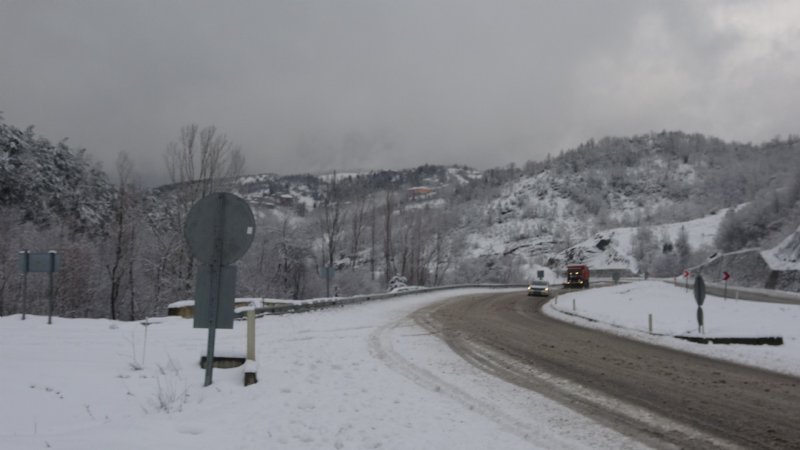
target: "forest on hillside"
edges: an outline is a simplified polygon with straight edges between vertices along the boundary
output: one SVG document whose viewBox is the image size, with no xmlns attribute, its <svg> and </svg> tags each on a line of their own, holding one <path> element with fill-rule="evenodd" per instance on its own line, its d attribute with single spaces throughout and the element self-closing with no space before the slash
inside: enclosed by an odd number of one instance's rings
<svg viewBox="0 0 800 450">
<path fill-rule="evenodd" d="M 56 314 L 71 317 L 106 317 L 130 321 L 164 313 L 168 303 L 192 297 L 196 267 L 183 240 L 183 223 L 192 204 L 213 191 L 231 191 L 248 199 L 256 212 L 256 237 L 250 250 L 240 262 L 237 296 L 296 299 L 384 291 L 392 278 L 399 276 L 415 286 L 484 282 L 522 282 L 528 277 L 520 268 L 531 262 L 529 256 L 501 253 L 476 255 L 468 252 L 467 237 L 513 217 L 517 221 L 548 214 L 548 209 L 519 209 L 510 213 L 492 204 L 504 199 L 510 185 L 525 180 L 548 180 L 529 195 L 556 196 L 568 202 L 570 213 L 587 224 L 583 236 L 558 236 L 556 228 L 526 233 L 552 233 L 551 251 L 559 251 L 596 230 L 613 226 L 647 226 L 696 218 L 717 210 L 744 204 L 724 218 L 716 244 L 721 251 L 772 244 L 796 228 L 800 219 L 800 140 L 795 135 L 759 144 L 732 143 L 697 134 L 661 131 L 628 138 L 604 138 L 520 167 L 512 165 L 479 172 L 465 167 L 424 166 L 400 171 L 385 170 L 343 175 L 242 176 L 246 165 L 241 149 L 216 128 L 189 125 L 181 129 L 176 140 L 165 145 L 164 158 L 171 184 L 148 190 L 137 184 L 136 169 L 127 154 L 121 152 L 113 172 L 115 184 L 84 150 L 70 148 L 65 141 L 53 144 L 30 128 L 20 130 L 0 121 L 0 315 L 21 313 L 22 279 L 18 265 L 19 251 L 59 251 L 62 266 L 55 276 Z M 46 313 L 46 274 L 31 273 L 27 278 L 28 314 Z M 618 213 L 619 198 L 633 204 L 635 213 Z M 433 196 L 414 197 L 409 188 L 429 187 Z M 670 200 L 664 208 L 650 207 L 655 198 Z M 639 257 L 665 250 L 655 246 L 646 248 Z M 283 196 L 287 205 L 272 203 Z"/>
</svg>

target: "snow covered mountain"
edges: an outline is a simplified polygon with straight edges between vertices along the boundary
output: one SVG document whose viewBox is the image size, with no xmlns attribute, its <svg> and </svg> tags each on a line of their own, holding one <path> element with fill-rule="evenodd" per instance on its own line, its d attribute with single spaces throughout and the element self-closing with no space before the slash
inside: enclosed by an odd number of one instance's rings
<svg viewBox="0 0 800 450">
<path fill-rule="evenodd" d="M 296 225 L 316 220 L 310 217 L 336 184 L 338 200 L 349 204 L 365 196 L 374 196 L 376 209 L 385 206 L 385 192 L 393 193 L 397 202 L 395 215 L 406 211 L 437 211 L 435 215 L 451 217 L 444 229 L 457 247 L 451 253 L 458 271 L 466 268 L 470 276 L 498 282 L 498 272 L 506 271 L 524 279 L 536 268 L 559 272 L 568 263 L 584 262 L 599 271 L 614 270 L 668 276 L 702 264 L 727 251 L 753 247 L 771 248 L 780 239 L 795 240 L 800 219 L 800 141 L 796 138 L 756 145 L 724 142 L 712 137 L 676 132 L 660 132 L 631 137 L 594 140 L 542 162 L 528 164 L 522 170 L 512 166 L 480 172 L 466 167 L 422 166 L 409 170 L 357 171 L 311 175 L 280 176 L 267 174 L 242 177 L 231 181 L 229 189 L 247 199 L 261 215 L 292 219 Z M 719 247 L 718 231 L 726 218 L 741 230 L 733 249 Z M 786 268 L 793 269 L 798 250 L 787 243 L 770 261 L 784 261 Z M 341 264 L 366 264 L 367 256 L 340 255 Z M 770 216 L 770 224 L 759 222 Z"/>
<path fill-rule="evenodd" d="M 482 171 L 460 166 L 424 166 L 403 170 L 355 171 L 284 176 L 267 173 L 214 181 L 213 188 L 234 192 L 247 200 L 257 216 L 256 241 L 239 265 L 238 295 L 277 298 L 305 298 L 328 295 L 336 287 L 344 295 L 385 290 L 388 280 L 399 274 L 415 285 L 487 282 L 525 282 L 541 269 L 552 281 L 558 281 L 566 263 L 585 262 L 596 273 L 613 271 L 671 277 L 690 267 L 718 274 L 722 270 L 738 272 L 734 284 L 789 289 L 800 286 L 796 274 L 800 239 L 800 139 L 791 136 L 758 145 L 726 142 L 699 134 L 660 132 L 625 138 L 604 138 L 520 168 L 513 165 Z M 0 207 L 6 212 L 0 226 L 9 235 L 25 235 L 28 243 L 48 242 L 78 264 L 65 264 L 63 294 L 75 300 L 62 314 L 103 315 L 102 301 L 112 295 L 106 275 L 113 266 L 118 298 L 129 292 L 131 318 L 192 295 L 193 264 L 182 240 L 182 221 L 200 191 L 191 183 L 167 185 L 145 192 L 130 189 L 124 198 L 85 154 L 61 143 L 55 146 L 33 133 L 0 123 Z M 12 247 L 0 263 L 0 313 L 5 293 L 18 288 Z M 88 309 L 81 300 L 88 288 L 97 297 Z M 19 222 L 38 225 L 36 230 L 21 228 Z"/>
<path fill-rule="evenodd" d="M 114 192 L 114 188 L 101 168 L 92 162 L 84 150 L 70 149 L 63 140 L 55 145 L 35 134 L 32 126 L 23 131 L 4 123 L 0 116 L 0 208 L 14 208 L 23 221 L 32 223 L 38 226 L 65 226 L 72 231 L 79 233 L 96 234 L 102 230 L 110 219 Z"/>
</svg>

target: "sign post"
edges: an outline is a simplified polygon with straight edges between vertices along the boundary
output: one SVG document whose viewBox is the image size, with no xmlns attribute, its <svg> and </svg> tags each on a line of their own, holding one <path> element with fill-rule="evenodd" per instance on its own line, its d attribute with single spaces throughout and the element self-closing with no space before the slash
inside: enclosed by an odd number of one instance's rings
<svg viewBox="0 0 800 450">
<path fill-rule="evenodd" d="M 723 272 L 724 290 L 724 295 L 723 297 L 725 301 L 727 298 L 727 287 L 728 279 L 730 278 L 730 274 L 726 271 Z"/>
<path fill-rule="evenodd" d="M 688 270 L 684 270 L 683 275 L 685 279 L 685 290 L 688 291 L 688 280 L 690 273 Z"/>
<path fill-rule="evenodd" d="M 332 266 L 324 266 L 319 269 L 320 275 L 325 278 L 326 282 L 326 296 L 330 298 L 330 281 L 334 277 L 336 272 L 336 268 Z"/>
<path fill-rule="evenodd" d="M 244 200 L 230 193 L 217 192 L 209 195 L 195 203 L 187 216 L 184 228 L 184 235 L 193 257 L 201 262 L 198 268 L 196 283 L 194 328 L 208 328 L 208 338 L 205 369 L 205 386 L 212 384 L 213 372 L 215 335 L 216 328 L 232 328 L 236 275 L 236 268 L 230 264 L 241 258 L 249 248 L 254 237 L 255 223 L 251 209 Z"/>
<path fill-rule="evenodd" d="M 704 302 L 706 291 L 705 284 L 702 276 L 698 275 L 695 280 L 694 289 L 694 294 L 698 307 L 697 311 L 698 329 L 698 333 L 704 333 L 704 320 L 702 306 Z"/>
<path fill-rule="evenodd" d="M 27 309 L 27 274 L 30 272 L 45 272 L 49 274 L 48 303 L 48 324 L 52 324 L 52 318 L 54 306 L 54 273 L 59 270 L 60 261 L 58 253 L 53 250 L 46 253 L 32 253 L 27 250 L 19 252 L 19 268 L 23 275 L 22 298 L 23 296 L 23 309 L 22 320 L 25 320 Z"/>
<path fill-rule="evenodd" d="M 26 320 L 27 304 L 27 275 L 29 271 L 29 259 L 30 255 L 28 250 L 20 251 L 20 268 L 22 272 L 23 276 L 22 289 L 22 315 L 21 320 Z"/>
<path fill-rule="evenodd" d="M 57 253 L 53 251 L 48 252 L 49 266 L 49 292 L 48 299 L 49 297 L 48 306 L 48 324 L 52 324 L 52 318 L 54 306 L 54 275 L 56 263 L 56 257 Z"/>
</svg>

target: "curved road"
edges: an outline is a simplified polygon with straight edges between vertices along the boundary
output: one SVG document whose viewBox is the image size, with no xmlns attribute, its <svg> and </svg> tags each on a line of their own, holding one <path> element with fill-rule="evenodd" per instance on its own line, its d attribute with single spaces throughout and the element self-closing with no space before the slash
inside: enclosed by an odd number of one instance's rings
<svg viewBox="0 0 800 450">
<path fill-rule="evenodd" d="M 614 335 L 580 327 L 545 316 L 540 310 L 547 300 L 528 297 L 525 292 L 462 296 L 417 311 L 413 317 L 430 331 L 438 334 L 458 353 L 471 362 L 519 386 L 537 391 L 648 445 L 657 448 L 800 448 L 800 379 L 625 339 Z"/>
</svg>

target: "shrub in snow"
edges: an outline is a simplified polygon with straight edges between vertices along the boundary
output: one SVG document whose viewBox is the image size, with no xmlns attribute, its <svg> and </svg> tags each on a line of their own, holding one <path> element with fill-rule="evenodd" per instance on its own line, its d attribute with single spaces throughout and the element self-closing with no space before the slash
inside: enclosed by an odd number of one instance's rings
<svg viewBox="0 0 800 450">
<path fill-rule="evenodd" d="M 391 292 L 407 287 L 407 278 L 400 275 L 396 275 L 391 278 L 389 282 L 388 291 Z"/>
<path fill-rule="evenodd" d="M 171 357 L 166 366 L 158 365 L 158 373 L 156 377 L 157 391 L 151 401 L 153 407 L 158 411 L 169 413 L 182 411 L 183 406 L 188 400 L 188 383 L 182 373 L 181 369 Z"/>
</svg>

